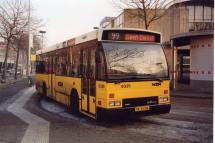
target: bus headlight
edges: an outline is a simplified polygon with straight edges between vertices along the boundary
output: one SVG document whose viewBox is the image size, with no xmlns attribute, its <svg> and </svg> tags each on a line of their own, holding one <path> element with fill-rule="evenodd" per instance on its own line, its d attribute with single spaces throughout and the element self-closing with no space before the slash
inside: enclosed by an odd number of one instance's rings
<svg viewBox="0 0 215 143">
<path fill-rule="evenodd" d="M 121 106 L 121 102 L 119 101 L 115 101 L 115 106 Z"/>
<path fill-rule="evenodd" d="M 110 101 L 109 104 L 109 106 L 121 106 L 121 101 Z"/>
<path fill-rule="evenodd" d="M 161 102 L 165 102 L 169 101 L 169 97 L 160 97 L 159 100 Z"/>
<path fill-rule="evenodd" d="M 109 106 L 115 106 L 115 101 L 110 101 L 109 104 Z"/>
</svg>

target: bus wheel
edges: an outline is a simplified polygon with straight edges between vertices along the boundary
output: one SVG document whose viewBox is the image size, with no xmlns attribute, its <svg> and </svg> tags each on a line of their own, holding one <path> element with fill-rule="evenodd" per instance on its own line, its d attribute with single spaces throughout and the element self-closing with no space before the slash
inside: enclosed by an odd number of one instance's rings
<svg viewBox="0 0 215 143">
<path fill-rule="evenodd" d="M 79 113 L 79 100 L 77 92 L 72 92 L 71 96 L 70 97 L 70 110 L 72 114 L 78 115 Z"/>
<path fill-rule="evenodd" d="M 46 97 L 47 93 L 46 85 L 47 84 L 43 83 L 42 90 L 42 97 L 41 95 L 42 98 Z"/>
</svg>

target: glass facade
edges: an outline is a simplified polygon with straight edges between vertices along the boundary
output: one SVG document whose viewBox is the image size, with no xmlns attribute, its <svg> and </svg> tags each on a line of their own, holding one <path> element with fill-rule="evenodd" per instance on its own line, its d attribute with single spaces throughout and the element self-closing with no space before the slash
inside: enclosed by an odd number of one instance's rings
<svg viewBox="0 0 215 143">
<path fill-rule="evenodd" d="M 198 5 L 195 5 L 191 6 L 187 6 L 187 7 L 189 14 L 188 19 L 189 17 L 188 21 L 189 31 L 195 31 L 212 30 L 214 28 L 213 25 L 213 19 L 214 21 L 213 14 L 213 8 L 208 6 Z"/>
</svg>

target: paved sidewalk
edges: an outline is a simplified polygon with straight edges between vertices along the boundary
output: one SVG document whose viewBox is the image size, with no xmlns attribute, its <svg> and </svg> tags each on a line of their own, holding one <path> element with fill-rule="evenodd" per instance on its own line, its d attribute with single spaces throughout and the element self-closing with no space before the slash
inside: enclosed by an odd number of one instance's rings
<svg viewBox="0 0 215 143">
<path fill-rule="evenodd" d="M 12 84 L 13 84 L 17 82 L 27 78 L 26 76 L 22 76 L 24 77 L 19 77 L 19 78 L 15 80 L 16 79 L 10 79 L 6 82 L 4 83 L 0 83 L 0 89 L 8 87 L 6 86 Z"/>
<path fill-rule="evenodd" d="M 191 91 L 187 90 L 189 91 L 185 91 L 173 90 L 175 91 L 171 91 L 170 94 L 172 97 L 176 97 L 191 98 L 196 98 L 209 99 L 213 99 L 213 93 L 209 93 L 197 92 Z"/>
</svg>

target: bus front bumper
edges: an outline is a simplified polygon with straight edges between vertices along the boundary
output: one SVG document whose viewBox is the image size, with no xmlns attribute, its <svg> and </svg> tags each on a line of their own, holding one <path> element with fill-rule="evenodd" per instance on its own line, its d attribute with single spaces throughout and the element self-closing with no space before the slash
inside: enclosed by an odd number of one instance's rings
<svg viewBox="0 0 215 143">
<path fill-rule="evenodd" d="M 171 108 L 171 104 L 164 104 L 160 105 L 151 105 L 149 109 L 150 110 L 145 111 L 141 111 L 137 112 L 135 111 L 135 107 L 129 108 L 112 109 L 99 108 L 98 106 L 97 110 L 97 116 L 100 118 L 104 119 L 111 118 L 115 118 L 125 116 L 143 116 L 156 115 L 160 114 L 169 113 Z"/>
</svg>

